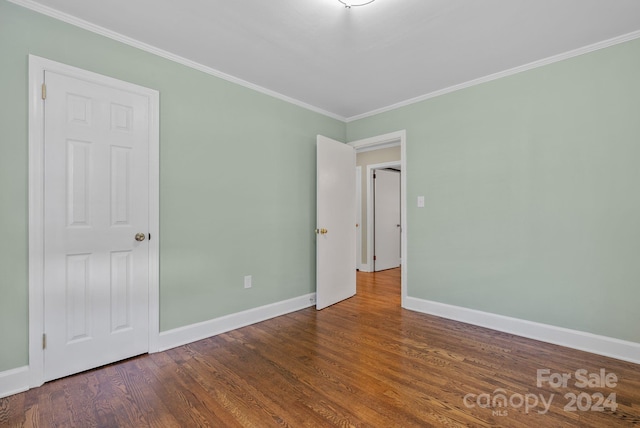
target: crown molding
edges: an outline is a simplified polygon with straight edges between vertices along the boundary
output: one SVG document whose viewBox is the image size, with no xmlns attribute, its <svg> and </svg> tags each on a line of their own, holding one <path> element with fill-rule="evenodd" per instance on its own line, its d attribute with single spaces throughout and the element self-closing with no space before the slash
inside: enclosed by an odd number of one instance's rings
<svg viewBox="0 0 640 428">
<path fill-rule="evenodd" d="M 83 29 L 103 36 L 141 50 L 205 73 L 256 91 L 275 98 L 322 115 L 344 122 L 346 118 L 304 102 L 244 80 L 172 53 L 124 35 L 113 31 L 44 5 L 38 3 L 32 0 L 6 0 L 10 2 L 28 9 Z"/>
<path fill-rule="evenodd" d="M 558 62 L 592 52 L 626 42 L 640 38 L 640 30 L 632 32 L 599 42 L 529 63 L 462 83 L 406 100 L 362 114 L 346 118 L 345 122 L 349 123 L 357 120 L 366 118 L 413 104 L 443 95 L 502 78 Z"/>
<path fill-rule="evenodd" d="M 357 115 L 349 117 L 342 116 L 244 80 L 148 44 L 43 5 L 31 0 L 6 0 L 12 3 L 75 26 L 183 65 L 202 72 L 242 86 L 319 114 L 347 123 L 353 122 L 433 98 L 477 85 L 513 75 L 568 59 L 640 38 L 640 30 L 629 33 L 529 63 L 435 91 Z"/>
</svg>

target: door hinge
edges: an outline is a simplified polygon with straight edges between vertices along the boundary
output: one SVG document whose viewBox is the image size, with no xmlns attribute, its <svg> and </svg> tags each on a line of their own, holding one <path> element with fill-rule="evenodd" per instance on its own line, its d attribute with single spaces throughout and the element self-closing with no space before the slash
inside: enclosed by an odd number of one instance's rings
<svg viewBox="0 0 640 428">
<path fill-rule="evenodd" d="M 42 90 L 42 99 L 45 100 L 46 98 L 46 84 L 44 83 L 42 83 L 41 92 Z"/>
<path fill-rule="evenodd" d="M 46 349 L 46 334 L 43 334 L 42 337 L 42 349 Z"/>
<path fill-rule="evenodd" d="M 377 177 L 377 176 L 374 172 L 373 177 L 375 180 Z"/>
<path fill-rule="evenodd" d="M 374 261 L 377 260 L 377 256 L 374 255 L 373 258 Z"/>
</svg>

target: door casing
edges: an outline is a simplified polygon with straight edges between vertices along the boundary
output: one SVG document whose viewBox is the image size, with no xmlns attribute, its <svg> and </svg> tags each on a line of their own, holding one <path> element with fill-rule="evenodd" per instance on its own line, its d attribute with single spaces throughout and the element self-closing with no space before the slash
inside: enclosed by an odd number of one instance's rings
<svg viewBox="0 0 640 428">
<path fill-rule="evenodd" d="M 356 236 L 356 269 L 361 271 L 362 259 L 362 174 L 362 166 L 356 166 Z"/>
<path fill-rule="evenodd" d="M 159 95 L 158 91 L 91 72 L 36 56 L 29 55 L 29 226 L 29 387 L 36 387 L 44 383 L 44 359 L 43 344 L 44 322 L 44 172 L 44 104 L 42 97 L 42 85 L 45 71 L 50 71 L 101 85 L 110 86 L 144 95 L 149 99 L 149 232 L 151 236 L 149 243 L 149 352 L 157 352 L 159 331 L 159 133 Z"/>
</svg>

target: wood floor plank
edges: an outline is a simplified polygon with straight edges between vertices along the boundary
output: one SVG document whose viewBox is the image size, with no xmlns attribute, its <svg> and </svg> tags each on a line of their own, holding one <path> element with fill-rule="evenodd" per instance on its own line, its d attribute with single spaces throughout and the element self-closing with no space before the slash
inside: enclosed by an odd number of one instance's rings
<svg viewBox="0 0 640 428">
<path fill-rule="evenodd" d="M 400 268 L 376 273 L 358 273 L 358 295 L 321 311 L 309 308 L 160 353 L 142 356 L 48 383 L 41 387 L 0 400 L 0 427 L 388 427 L 613 427 L 640 426 L 640 369 L 637 365 L 466 324 L 400 309 Z M 616 387 L 576 387 L 575 371 L 581 369 L 591 374 L 605 370 L 618 376 Z M 566 387 L 536 386 L 538 369 L 574 376 Z M 616 409 L 584 410 L 586 404 L 615 392 Z M 581 399 L 582 410 L 565 409 L 572 393 Z M 505 407 L 493 406 L 492 399 L 501 394 L 511 400 Z M 539 400 L 552 398 L 548 411 Z M 518 400 L 530 400 L 531 407 L 519 406 Z"/>
</svg>

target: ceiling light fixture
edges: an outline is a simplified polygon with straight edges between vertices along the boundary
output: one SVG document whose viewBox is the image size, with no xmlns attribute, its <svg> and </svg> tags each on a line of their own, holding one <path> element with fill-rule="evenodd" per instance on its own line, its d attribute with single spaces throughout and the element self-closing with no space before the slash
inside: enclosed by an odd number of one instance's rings
<svg viewBox="0 0 640 428">
<path fill-rule="evenodd" d="M 345 8 L 350 8 L 353 6 L 363 6 L 371 3 L 376 0 L 363 1 L 337 0 L 341 3 L 345 5 Z"/>
</svg>

